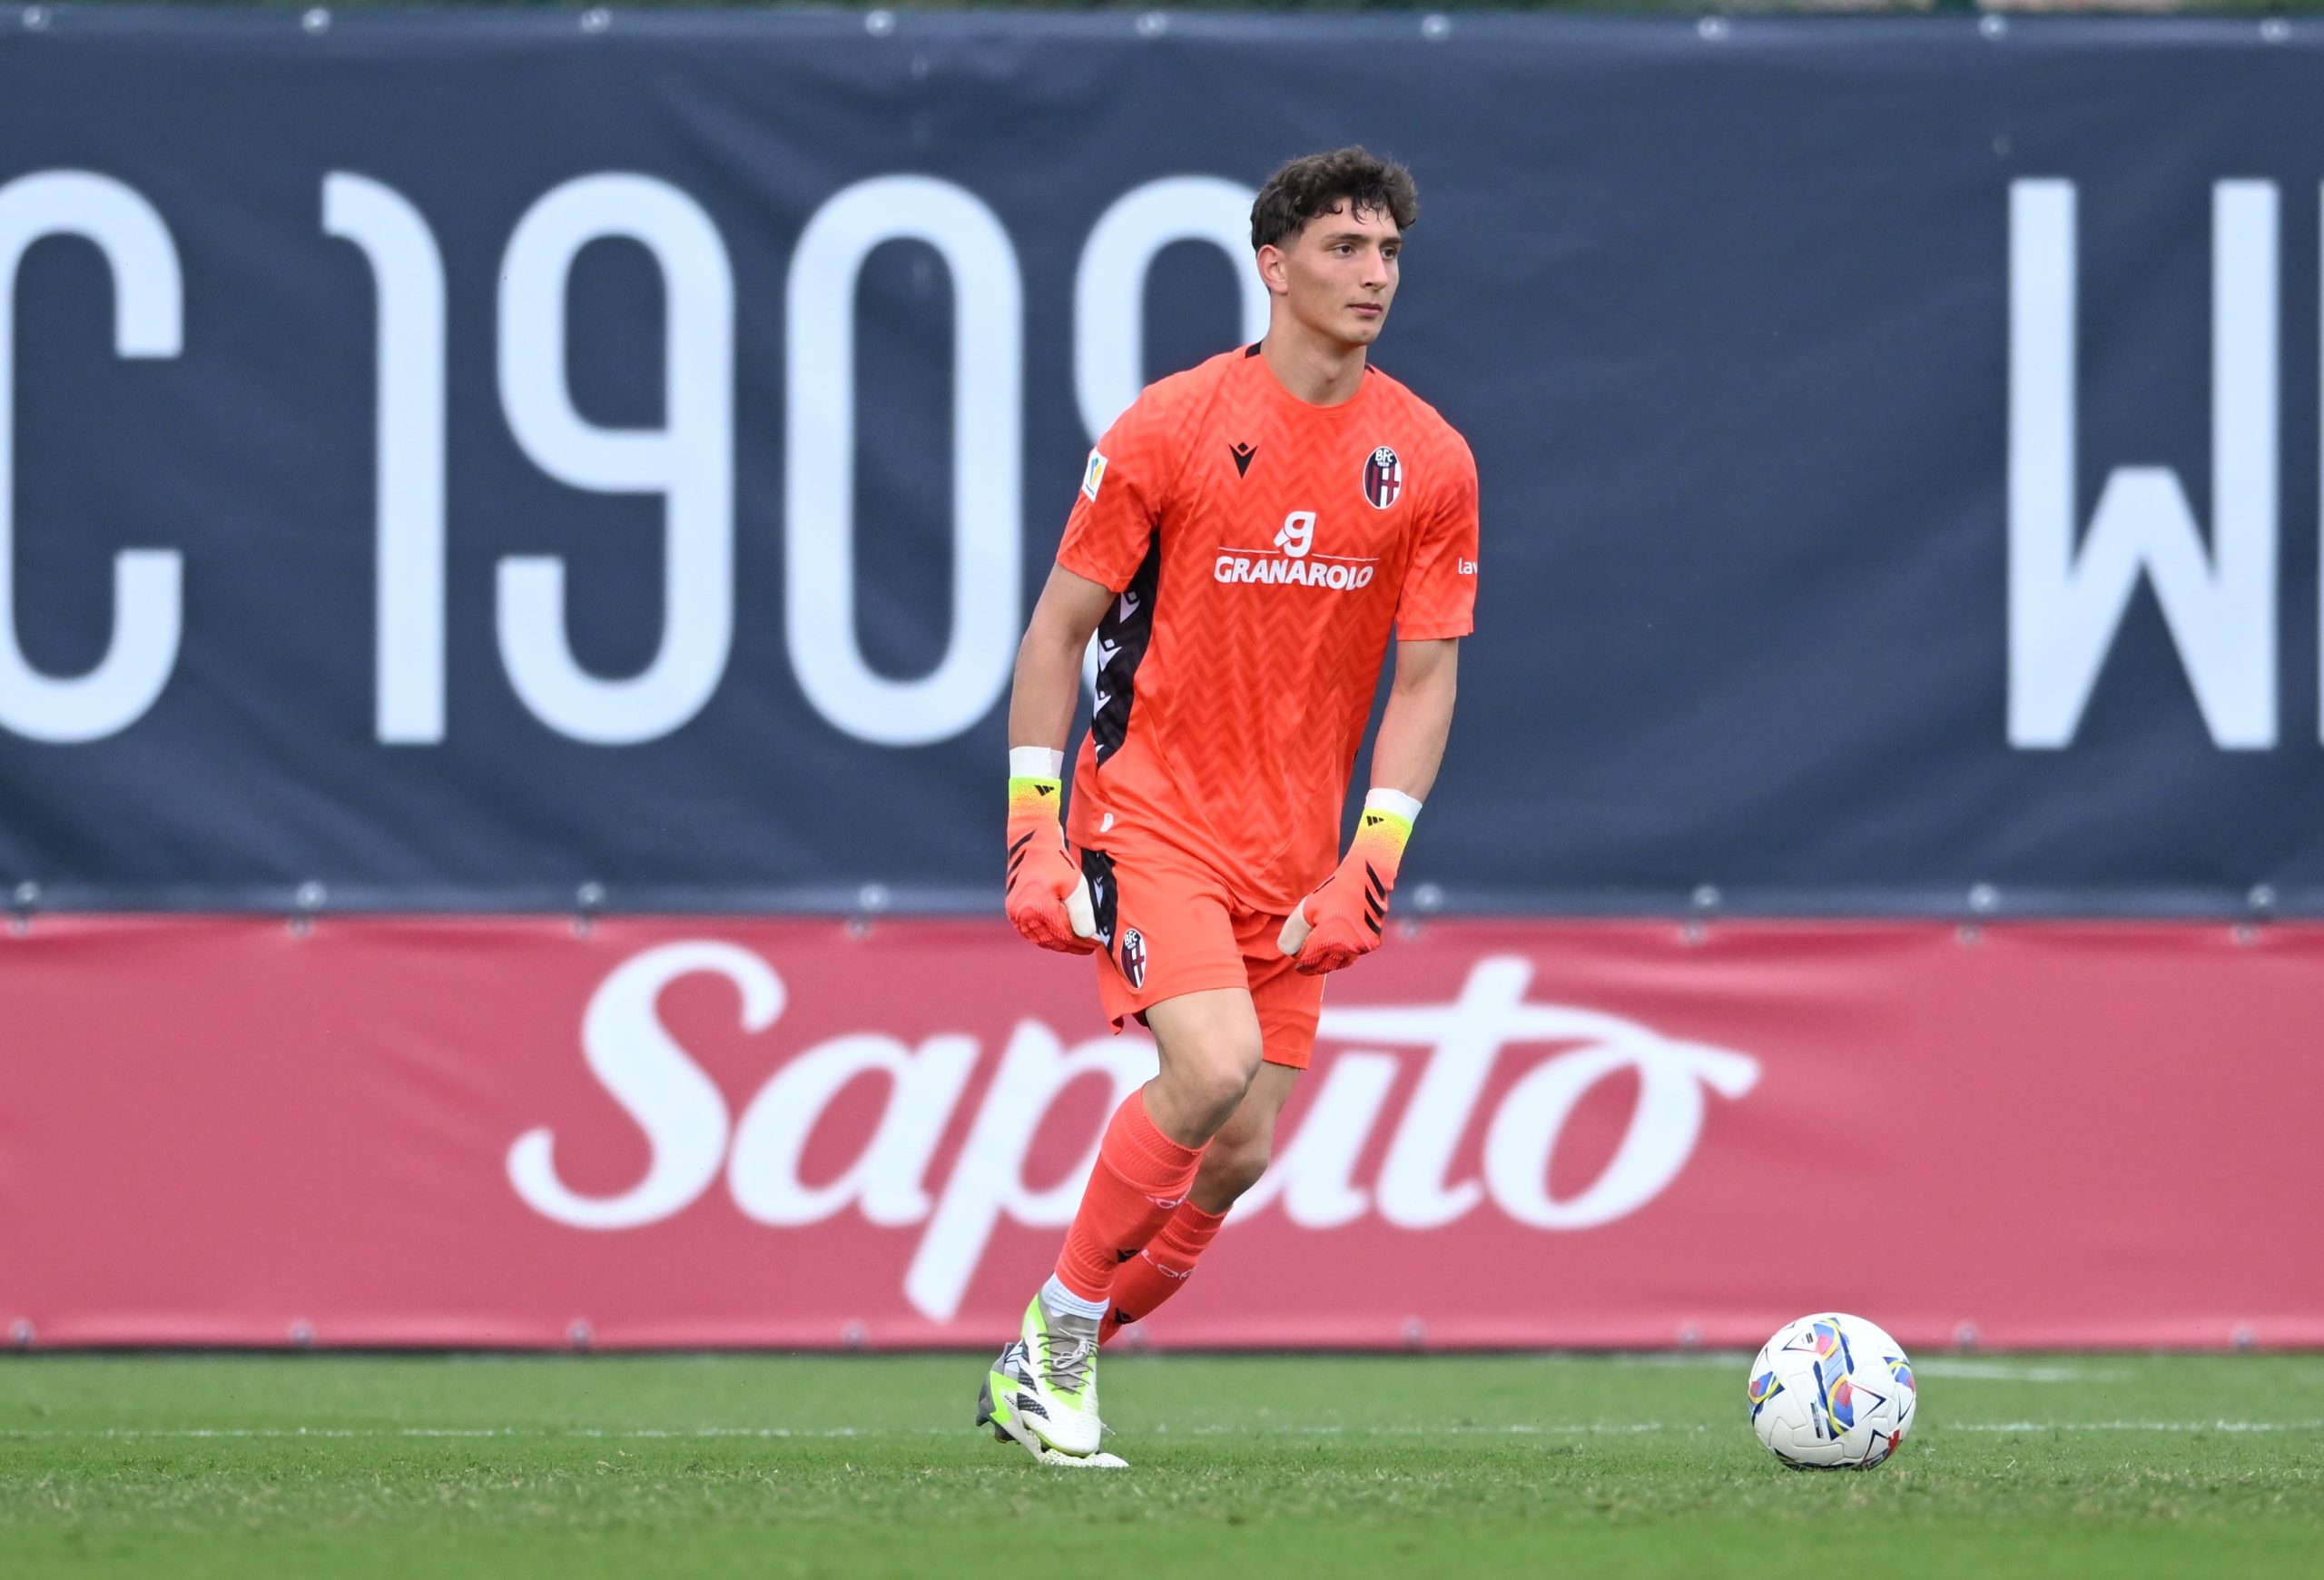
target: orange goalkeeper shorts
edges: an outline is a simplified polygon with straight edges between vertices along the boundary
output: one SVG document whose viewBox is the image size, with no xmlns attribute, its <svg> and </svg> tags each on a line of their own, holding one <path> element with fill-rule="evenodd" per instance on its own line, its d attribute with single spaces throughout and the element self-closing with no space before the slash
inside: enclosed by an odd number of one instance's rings
<svg viewBox="0 0 2324 1580">
<path fill-rule="evenodd" d="M 1101 1002 L 1117 1032 L 1133 1016 L 1144 1023 L 1147 1009 L 1167 999 L 1199 991 L 1242 987 L 1251 992 L 1261 1029 L 1265 1062 L 1304 1071 L 1310 1063 L 1323 999 L 1324 977 L 1301 975 L 1276 944 L 1285 916 L 1249 910 L 1234 902 L 1218 878 L 1201 864 L 1168 846 L 1142 841 L 1135 845 L 1077 852 L 1090 887 L 1102 943 L 1097 959 Z"/>
</svg>

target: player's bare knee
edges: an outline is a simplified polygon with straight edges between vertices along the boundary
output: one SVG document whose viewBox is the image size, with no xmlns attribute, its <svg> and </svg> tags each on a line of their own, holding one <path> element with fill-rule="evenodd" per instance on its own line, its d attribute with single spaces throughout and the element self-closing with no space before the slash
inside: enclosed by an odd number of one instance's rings
<svg viewBox="0 0 2324 1580">
<path fill-rule="evenodd" d="M 1174 1062 L 1170 1083 L 1188 1120 L 1208 1139 L 1227 1123 L 1240 1105 L 1259 1064 L 1257 1047 L 1244 1047 L 1242 1038 L 1223 1037 L 1183 1052 Z"/>
<path fill-rule="evenodd" d="M 1248 1085 L 1249 1076 L 1222 1063 L 1196 1075 L 1187 1097 L 1205 1132 L 1212 1136 L 1232 1118 Z"/>
<path fill-rule="evenodd" d="M 1230 1131 L 1220 1134 L 1205 1152 L 1203 1165 L 1205 1193 L 1233 1201 L 1253 1187 L 1262 1176 L 1271 1159 L 1271 1134 L 1235 1135 Z"/>
</svg>

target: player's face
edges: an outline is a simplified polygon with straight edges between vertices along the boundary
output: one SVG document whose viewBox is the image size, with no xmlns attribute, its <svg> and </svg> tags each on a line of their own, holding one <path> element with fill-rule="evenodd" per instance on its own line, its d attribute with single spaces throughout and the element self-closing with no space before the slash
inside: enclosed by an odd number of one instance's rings
<svg viewBox="0 0 2324 1580">
<path fill-rule="evenodd" d="M 1310 221 L 1281 252 L 1279 271 L 1269 273 L 1283 281 L 1280 291 L 1294 319 L 1317 334 L 1353 346 L 1369 345 L 1379 336 L 1398 283 L 1401 233 L 1393 217 L 1382 210 L 1352 211 L 1344 202 Z"/>
</svg>

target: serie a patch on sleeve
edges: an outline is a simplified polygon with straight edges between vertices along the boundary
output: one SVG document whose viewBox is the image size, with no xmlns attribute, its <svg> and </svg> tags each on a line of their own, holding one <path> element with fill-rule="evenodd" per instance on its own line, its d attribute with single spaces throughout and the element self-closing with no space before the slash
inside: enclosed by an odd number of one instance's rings
<svg viewBox="0 0 2324 1580">
<path fill-rule="evenodd" d="M 1108 464 L 1108 458 L 1094 449 L 1089 454 L 1081 488 L 1082 494 L 1093 502 L 1097 501 Z"/>
</svg>

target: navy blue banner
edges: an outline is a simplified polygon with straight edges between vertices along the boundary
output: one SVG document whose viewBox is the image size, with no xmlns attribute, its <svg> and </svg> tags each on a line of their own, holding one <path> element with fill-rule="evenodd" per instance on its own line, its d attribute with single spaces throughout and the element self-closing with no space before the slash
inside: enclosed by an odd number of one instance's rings
<svg viewBox="0 0 2324 1580">
<path fill-rule="evenodd" d="M 1257 333 L 1265 308 L 1243 240 L 1249 192 L 1284 156 L 1356 140 L 1409 161 L 1423 196 L 1380 360 L 1471 438 L 1483 480 L 1481 598 L 1452 749 L 1407 866 L 1414 899 L 1489 910 L 2085 911 L 2323 910 L 2316 401 L 2324 25 L 2260 24 L 855 15 L 299 16 L 0 11 L 0 879 L 39 904 L 275 905 L 448 906 L 991 906 L 998 886 L 1005 693 L 1014 647 L 1096 432 L 1150 379 Z"/>
</svg>

